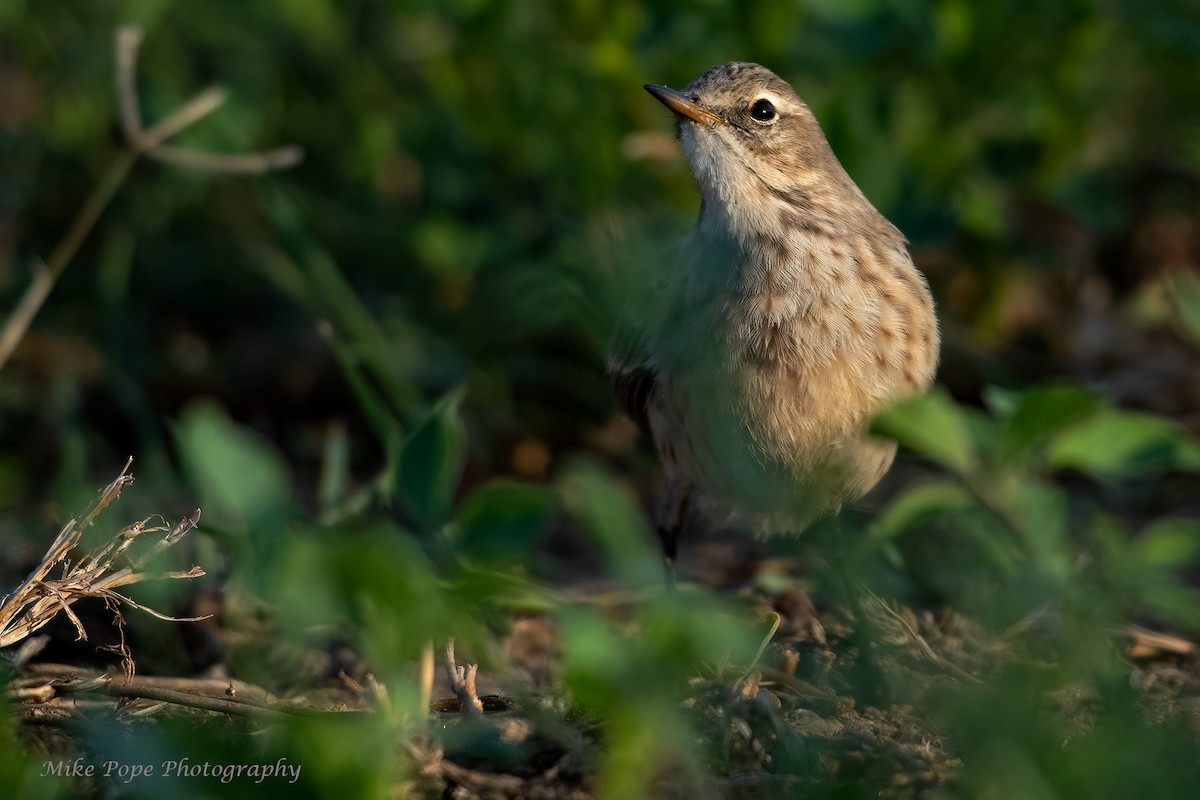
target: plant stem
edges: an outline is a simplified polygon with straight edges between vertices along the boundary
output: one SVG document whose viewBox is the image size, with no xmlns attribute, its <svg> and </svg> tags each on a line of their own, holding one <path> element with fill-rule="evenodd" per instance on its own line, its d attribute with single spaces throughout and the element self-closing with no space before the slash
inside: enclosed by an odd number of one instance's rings
<svg viewBox="0 0 1200 800">
<path fill-rule="evenodd" d="M 67 233 L 55 248 L 43 269 L 26 291 L 18 305 L 0 331 L 0 369 L 2 369 L 26 333 L 34 318 L 55 284 L 77 253 L 80 247 L 116 194 L 141 154 L 133 150 L 124 150 L 111 164 L 74 219 Z"/>
</svg>

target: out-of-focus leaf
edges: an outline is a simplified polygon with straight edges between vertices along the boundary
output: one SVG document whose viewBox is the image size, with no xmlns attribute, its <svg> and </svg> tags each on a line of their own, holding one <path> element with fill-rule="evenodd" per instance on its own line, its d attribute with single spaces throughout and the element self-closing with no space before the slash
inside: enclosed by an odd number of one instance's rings
<svg viewBox="0 0 1200 800">
<path fill-rule="evenodd" d="M 406 507 L 415 520 L 427 529 L 437 529 L 449 519 L 454 491 L 460 478 L 465 461 L 467 438 L 466 431 L 458 412 L 460 394 L 454 393 L 443 399 L 406 439 L 400 454 L 399 488 Z"/>
<path fill-rule="evenodd" d="M 1143 563 L 1153 566 L 1170 568 L 1181 567 L 1193 562 L 1200 551 L 1200 524 L 1192 520 L 1174 519 L 1164 519 L 1156 522 L 1150 526 L 1136 539 L 1134 546 Z"/>
<path fill-rule="evenodd" d="M 1187 430 L 1172 421 L 1142 413 L 1111 410 L 1099 413 L 1053 437 L 1047 449 L 1047 461 L 1053 468 L 1074 468 L 1102 478 L 1132 474 L 1149 469 L 1200 469 L 1200 446 Z"/>
<path fill-rule="evenodd" d="M 687 595 L 663 593 L 640 606 L 636 625 L 623 628 L 593 609 L 579 606 L 564 606 L 559 616 L 563 639 L 564 677 L 573 695 L 584 705 L 610 709 L 624 705 L 636 709 L 673 708 L 672 696 L 683 692 L 689 678 L 694 676 L 698 665 L 705 664 L 712 668 L 732 661 L 744 669 L 756 655 L 763 631 L 756 629 L 753 619 L 705 594 Z"/>
<path fill-rule="evenodd" d="M 1163 616 L 1170 624 L 1180 626 L 1193 631 L 1200 627 L 1200 591 L 1193 587 L 1184 585 L 1173 575 L 1162 577 L 1158 583 L 1144 587 L 1141 597 L 1144 605 L 1155 614 Z"/>
<path fill-rule="evenodd" d="M 505 564 L 518 564 L 527 556 L 542 534 L 557 504 L 554 494 L 543 487 L 506 480 L 498 480 L 479 487 L 463 500 L 458 509 L 453 534 L 453 540 L 460 555 L 474 560 Z"/>
<path fill-rule="evenodd" d="M 954 207 L 964 225 L 973 232 L 985 237 L 992 238 L 1004 229 L 1004 210 L 1005 190 L 997 181 L 982 178 L 961 182 L 953 196 Z"/>
<path fill-rule="evenodd" d="M 627 648 L 623 639 L 601 615 L 591 609 L 569 606 L 560 611 L 559 619 L 563 632 L 564 678 L 573 695 L 585 706 L 603 708 L 612 704 L 616 685 L 627 676 L 628 665 L 625 656 L 632 653 L 634 642 Z"/>
<path fill-rule="evenodd" d="M 12 797 L 33 800 L 48 800 L 78 795 L 67 779 L 45 774 L 46 753 L 35 748 L 32 743 L 24 742 L 18 737 L 16 728 L 9 718 L 9 708 L 2 708 L 0 712 L 0 779 L 7 795 Z M 9 679 L 8 669 L 0 670 L 0 677 Z"/>
<path fill-rule="evenodd" d="M 1193 344 L 1200 347 L 1200 276 L 1184 270 L 1176 270 L 1168 283 L 1168 291 L 1175 317 L 1181 330 Z"/>
<path fill-rule="evenodd" d="M 428 556 L 411 536 L 389 525 L 376 525 L 362 529 L 300 530 L 278 555 L 264 594 L 276 609 L 281 626 L 296 636 L 317 626 L 340 630 L 357 642 L 377 669 L 403 675 L 407 664 L 417 656 L 424 643 L 451 630 L 459 638 L 470 638 L 478 628 L 476 609 L 464 608 L 438 579 Z"/>
<path fill-rule="evenodd" d="M 609 565 L 630 586 L 649 586 L 663 583 L 662 559 L 652 549 L 653 535 L 649 529 L 645 515 L 637 505 L 633 494 L 612 478 L 592 466 L 578 466 L 567 473 L 559 484 L 565 508 L 572 514 L 600 548 Z"/>
<path fill-rule="evenodd" d="M 474 569 L 466 566 L 458 575 L 452 584 L 452 589 L 457 599 L 471 608 L 478 609 L 486 605 L 519 612 L 552 611 L 565 601 L 561 596 L 546 587 L 508 572 L 503 572 L 490 569 Z"/>
<path fill-rule="evenodd" d="M 660 596 L 640 606 L 637 624 L 623 629 L 590 607 L 565 607 L 560 614 L 565 682 L 573 697 L 586 708 L 603 715 L 616 745 L 604 751 L 597 778 L 609 797 L 639 797 L 656 769 L 668 758 L 677 763 L 695 756 L 695 736 L 690 736 L 678 700 L 700 664 L 714 666 L 738 657 L 744 670 L 760 642 L 749 617 L 734 613 L 707 594 L 688 596 L 679 593 Z"/>
<path fill-rule="evenodd" d="M 286 462 L 273 446 L 250 430 L 236 424 L 214 403 L 201 401 L 193 404 L 184 411 L 174 431 L 186 470 L 199 493 L 206 520 L 226 529 L 245 531 L 282 518 L 291 501 L 292 480 Z"/>
<path fill-rule="evenodd" d="M 339 725 L 328 725 L 318 716 L 288 719 L 286 740 L 294 750 L 292 762 L 305 767 L 296 782 L 304 787 L 295 791 L 296 796 L 362 798 L 385 796 L 391 792 L 397 768 L 397 748 L 389 746 L 396 738 L 395 724 L 387 713 L 360 715 Z M 394 679 L 388 689 L 395 694 L 390 698 L 393 706 L 408 707 L 411 712 L 416 712 L 417 690 Z M 291 785 L 280 783 L 288 788 L 277 793 L 285 795 L 294 789 Z M 408 689 L 408 698 L 397 697 L 401 689 Z M 347 769 L 346 764 L 356 764 L 354 769 Z"/>
<path fill-rule="evenodd" d="M 964 415 L 951 398 L 940 387 L 923 396 L 902 401 L 889 408 L 876 417 L 872 429 L 875 433 L 895 439 L 903 446 L 959 473 L 966 473 L 975 458 L 974 447 Z"/>
<path fill-rule="evenodd" d="M 968 438 L 972 445 L 975 453 L 990 455 L 999 452 L 1001 448 L 1002 428 L 995 417 L 983 410 L 970 406 L 963 406 L 959 405 L 958 409 L 964 421 L 968 434 Z"/>
<path fill-rule="evenodd" d="M 948 482 L 936 482 L 921 485 L 905 491 L 891 502 L 884 511 L 877 516 L 870 526 L 868 536 L 875 541 L 887 541 L 927 528 L 938 519 L 950 512 L 968 507 L 975 502 L 968 491 L 960 484 Z"/>
<path fill-rule="evenodd" d="M 1002 419 L 1008 419 L 1013 415 L 1022 397 L 1022 392 L 990 384 L 983 387 L 982 396 L 985 406 L 993 416 Z"/>
<path fill-rule="evenodd" d="M 1017 484 L 1010 504 L 1017 527 L 1024 540 L 1026 552 L 1033 564 L 1041 573 L 1061 579 L 1067 576 L 1072 568 L 1072 557 L 1066 537 L 1067 511 L 1066 497 L 1060 490 L 1043 483 L 1032 480 L 1024 480 Z"/>
<path fill-rule="evenodd" d="M 1067 384 L 1059 384 L 1034 388 L 1021 394 L 1004 430 L 1004 455 L 1011 460 L 1026 456 L 1029 450 L 1062 428 L 1085 419 L 1098 412 L 1104 405 L 1103 399 L 1079 387 Z"/>
</svg>

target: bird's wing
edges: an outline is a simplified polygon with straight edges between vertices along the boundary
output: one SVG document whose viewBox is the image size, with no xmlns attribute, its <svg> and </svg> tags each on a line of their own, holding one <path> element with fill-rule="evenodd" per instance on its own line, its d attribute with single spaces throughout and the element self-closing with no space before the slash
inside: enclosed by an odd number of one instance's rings
<svg viewBox="0 0 1200 800">
<path fill-rule="evenodd" d="M 620 320 L 609 349 L 607 364 L 609 374 L 613 382 L 615 399 L 622 410 L 648 438 L 652 438 L 648 414 L 649 404 L 654 391 L 657 377 L 657 370 L 648 352 L 646 332 L 626 316 Z"/>
</svg>

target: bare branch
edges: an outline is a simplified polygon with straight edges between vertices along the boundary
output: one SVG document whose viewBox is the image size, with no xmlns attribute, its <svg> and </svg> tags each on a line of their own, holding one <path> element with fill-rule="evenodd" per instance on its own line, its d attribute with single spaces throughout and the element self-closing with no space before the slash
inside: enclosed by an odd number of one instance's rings
<svg viewBox="0 0 1200 800">
<path fill-rule="evenodd" d="M 260 153 L 234 154 L 210 153 L 179 148 L 167 145 L 161 145 L 146 152 L 149 158 L 184 168 L 216 173 L 253 175 L 290 167 L 300 162 L 303 157 L 303 149 L 295 146 L 286 147 Z"/>
<path fill-rule="evenodd" d="M 10 682 L 7 692 L 11 699 L 24 701 L 23 717 L 34 720 L 48 712 L 71 711 L 72 707 L 62 708 L 62 701 L 69 701 L 72 706 L 85 702 L 80 695 L 100 695 L 114 698 L 147 700 L 160 705 L 130 711 L 141 716 L 162 709 L 164 704 L 238 716 L 278 718 L 325 713 L 346 713 L 364 710 L 339 703 L 318 707 L 299 699 L 281 699 L 259 686 L 232 679 L 215 679 L 148 676 L 130 676 L 86 670 L 59 664 L 35 664 L 27 667 L 24 673 Z"/>
<path fill-rule="evenodd" d="M 55 280 L 45 263 L 39 259 L 35 262 L 33 279 L 20 301 L 6 322 L 0 336 L 0 364 L 10 354 L 25 335 L 36 314 L 54 286 Z"/>
<path fill-rule="evenodd" d="M 116 87 L 118 99 L 121 129 L 128 142 L 142 142 L 144 137 L 136 85 L 136 71 L 137 57 L 143 37 L 142 29 L 136 25 L 126 25 L 118 28 L 115 39 Z"/>
<path fill-rule="evenodd" d="M 117 30 L 114 38 L 115 80 L 119 121 L 127 149 L 110 166 L 89 196 L 44 265 L 36 268 L 33 280 L 0 331 L 0 369 L 7 363 L 58 280 L 121 186 L 133 166 L 143 154 L 164 162 L 215 173 L 236 174 L 256 174 L 292 166 L 302 158 L 302 150 L 297 147 L 287 147 L 260 153 L 238 154 L 209 154 L 165 146 L 164 142 L 218 109 L 226 99 L 225 91 L 216 87 L 205 90 L 147 130 L 143 125 L 136 79 L 138 54 L 143 37 L 141 27 L 126 24 Z"/>
<path fill-rule="evenodd" d="M 146 131 L 141 149 L 148 151 L 160 145 L 171 137 L 184 130 L 215 111 L 227 100 L 228 94 L 222 87 L 209 87 L 192 98 L 179 108 Z"/>
</svg>

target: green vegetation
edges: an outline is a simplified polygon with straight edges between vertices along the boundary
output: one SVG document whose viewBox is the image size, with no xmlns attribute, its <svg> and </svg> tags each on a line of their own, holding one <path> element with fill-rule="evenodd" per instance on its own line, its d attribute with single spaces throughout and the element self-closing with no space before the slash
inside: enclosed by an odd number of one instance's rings
<svg viewBox="0 0 1200 800">
<path fill-rule="evenodd" d="M 126 22 L 144 27 L 136 87 L 146 125 L 168 116 L 214 80 L 229 91 L 224 104 L 170 141 L 192 151 L 253 154 L 298 144 L 300 164 L 251 176 L 138 159 L 0 372 L 0 587 L 17 586 L 68 519 L 134 455 L 137 483 L 97 521 L 96 539 L 156 513 L 172 521 L 203 508 L 199 528 L 161 557 L 166 571 L 202 565 L 204 578 L 138 584 L 134 600 L 171 616 L 217 615 L 204 623 L 171 623 L 126 608 L 124 638 L 140 676 L 228 676 L 304 706 L 303 713 L 211 717 L 95 702 L 66 724 L 30 720 L 29 698 L 13 691 L 0 720 L 0 786 L 15 797 L 302 797 L 463 796 L 593 796 L 1193 797 L 1200 788 L 1195 721 L 1200 625 L 1200 441 L 1200 16 L 1192 2 L 1015 4 L 834 2 L 801 3 L 336 3 L 320 0 L 88 3 L 16 0 L 0 5 L 0 313 L 9 316 L 107 171 L 129 156 L 114 88 L 113 31 Z M 906 233 L 938 299 L 947 343 L 938 391 L 882 415 L 876 430 L 901 442 L 903 456 L 878 496 L 794 540 L 772 541 L 747 556 L 709 548 L 754 577 L 710 579 L 724 564 L 693 562 L 709 579 L 667 595 L 644 502 L 656 466 L 614 412 L 602 359 L 617 313 L 650 281 L 694 216 L 698 199 L 661 107 L 640 90 L 646 81 L 681 85 L 704 67 L 733 58 L 763 62 L 796 84 L 864 192 Z M 298 780 L 41 777 L 49 752 L 94 763 L 302 764 Z M 450 638 L 508 710 L 479 719 L 425 709 L 420 666 Z M 120 663 L 110 610 L 76 605 L 89 642 L 64 622 L 37 660 L 101 668 Z M 810 590 L 820 623 L 795 599 Z M 1154 640 L 1132 624 L 1175 634 Z M 11 682 L 28 668 L 4 661 Z"/>
</svg>

